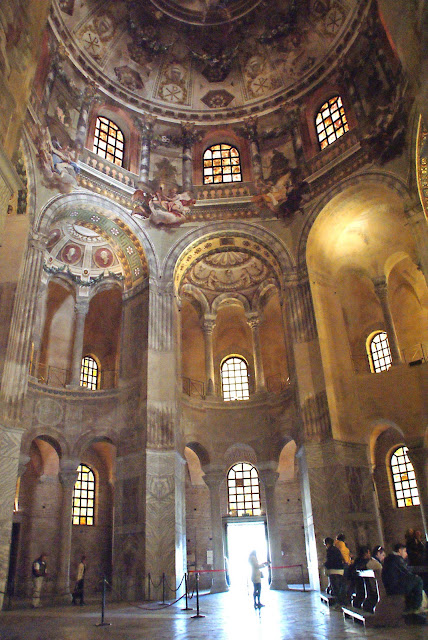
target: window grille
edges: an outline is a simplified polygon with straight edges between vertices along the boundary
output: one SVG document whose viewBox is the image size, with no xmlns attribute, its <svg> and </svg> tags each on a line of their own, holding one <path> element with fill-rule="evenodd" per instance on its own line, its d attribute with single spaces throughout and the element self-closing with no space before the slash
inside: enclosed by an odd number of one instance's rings
<svg viewBox="0 0 428 640">
<path fill-rule="evenodd" d="M 372 339 L 370 343 L 370 355 L 373 372 L 378 373 L 388 370 L 392 364 L 392 357 L 386 332 L 378 332 Z"/>
<path fill-rule="evenodd" d="M 242 182 L 242 177 L 240 155 L 238 150 L 229 144 L 221 143 L 210 147 L 203 153 L 203 180 L 204 184 L 214 184 L 223 183 Z"/>
<path fill-rule="evenodd" d="M 222 392 L 224 401 L 247 400 L 249 399 L 249 385 L 248 368 L 247 364 L 242 358 L 233 356 L 226 359 L 221 366 L 221 372 Z"/>
<path fill-rule="evenodd" d="M 227 478 L 229 510 L 229 515 L 234 516 L 256 516 L 261 515 L 260 488 L 259 476 L 256 468 L 252 465 L 248 463 L 237 463 L 229 470 Z"/>
<path fill-rule="evenodd" d="M 416 506 L 420 504 L 420 500 L 419 495 L 414 468 L 408 456 L 408 448 L 401 446 L 395 450 L 391 457 L 390 463 L 397 507 L 403 507 Z"/>
<path fill-rule="evenodd" d="M 321 151 L 334 142 L 346 132 L 350 129 L 347 120 L 341 97 L 335 95 L 322 105 L 315 119 L 315 123 L 316 131 Z"/>
<path fill-rule="evenodd" d="M 123 167 L 124 151 L 124 137 L 122 132 L 116 124 L 108 118 L 101 116 L 99 116 L 96 121 L 93 150 L 96 154 L 119 166 Z"/>
<path fill-rule="evenodd" d="M 73 496 L 72 517 L 72 521 L 73 525 L 94 525 L 95 497 L 95 476 L 93 472 L 88 466 L 81 464 L 78 468 L 78 478 L 74 486 Z"/>
<path fill-rule="evenodd" d="M 85 387 L 91 390 L 95 390 L 98 388 L 99 370 L 98 365 L 94 358 L 90 356 L 86 356 L 82 359 L 80 381 L 80 386 Z"/>
</svg>

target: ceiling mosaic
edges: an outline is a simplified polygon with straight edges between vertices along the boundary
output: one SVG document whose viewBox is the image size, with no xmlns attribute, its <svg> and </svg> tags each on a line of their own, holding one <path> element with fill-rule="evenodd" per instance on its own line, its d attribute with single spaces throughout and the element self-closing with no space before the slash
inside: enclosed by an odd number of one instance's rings
<svg viewBox="0 0 428 640">
<path fill-rule="evenodd" d="M 66 268 L 79 279 L 80 284 L 93 283 L 103 277 L 110 276 L 123 278 L 125 290 L 131 289 L 145 279 L 148 275 L 148 267 L 144 252 L 138 240 L 130 229 L 119 219 L 110 219 L 94 209 L 79 209 L 73 211 L 67 210 L 61 213 L 53 224 L 48 237 L 46 267 L 52 272 Z"/>
<path fill-rule="evenodd" d="M 216 119 L 234 117 L 234 113 L 247 107 L 253 111 L 271 110 L 328 71 L 337 59 L 336 50 L 344 51 L 343 40 L 349 41 L 356 32 L 355 24 L 367 3 L 356 0 L 179 0 L 150 0 L 143 2 L 128 0 L 84 0 L 73 4 L 55 1 L 53 22 L 68 51 L 89 74 L 117 98 L 132 105 L 174 117 L 195 119 L 207 112 Z"/>
</svg>

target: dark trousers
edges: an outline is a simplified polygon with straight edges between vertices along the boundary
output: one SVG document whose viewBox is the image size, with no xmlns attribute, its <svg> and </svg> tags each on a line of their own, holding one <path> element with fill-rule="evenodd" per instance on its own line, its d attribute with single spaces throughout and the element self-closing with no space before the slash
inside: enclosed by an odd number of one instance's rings
<svg viewBox="0 0 428 640">
<path fill-rule="evenodd" d="M 254 590 L 253 592 L 254 604 L 260 604 L 261 584 L 262 583 L 254 583 Z"/>
<path fill-rule="evenodd" d="M 77 604 L 77 600 L 79 600 L 81 605 L 84 604 L 84 579 L 81 579 L 76 582 L 74 590 L 72 596 L 72 602 L 73 604 Z"/>
<path fill-rule="evenodd" d="M 346 587 L 344 576 L 339 574 L 330 574 L 329 577 L 331 588 L 331 593 L 337 600 L 339 604 L 344 604 L 346 599 L 345 593 Z"/>
<path fill-rule="evenodd" d="M 414 575 L 406 578 L 403 585 L 405 594 L 406 608 L 409 610 L 415 610 L 420 608 L 422 601 L 423 582 L 421 576 Z"/>
</svg>

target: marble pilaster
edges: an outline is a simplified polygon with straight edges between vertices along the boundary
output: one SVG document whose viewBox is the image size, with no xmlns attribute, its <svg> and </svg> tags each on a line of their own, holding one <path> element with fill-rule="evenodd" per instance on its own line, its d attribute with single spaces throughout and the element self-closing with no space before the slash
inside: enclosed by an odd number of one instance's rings
<svg viewBox="0 0 428 640">
<path fill-rule="evenodd" d="M 421 513 L 424 529 L 425 537 L 428 541 L 428 468 L 428 451 L 426 447 L 419 445 L 413 445 L 409 443 L 408 454 L 409 458 L 413 465 L 415 472 L 419 495 Z"/>
<path fill-rule="evenodd" d="M 89 302 L 86 300 L 76 301 L 74 309 L 75 313 L 75 326 L 73 348 L 72 355 L 71 370 L 70 387 L 77 388 L 80 386 L 80 380 L 83 351 L 85 323 L 86 318 L 89 308 Z"/>
<path fill-rule="evenodd" d="M 251 116 L 244 119 L 244 125 L 250 145 L 250 152 L 252 164 L 254 180 L 256 183 L 261 180 L 263 180 L 263 174 L 261 156 L 258 135 L 257 126 L 258 124 L 256 116 Z"/>
<path fill-rule="evenodd" d="M 265 390 L 265 381 L 262 357 L 259 331 L 260 319 L 259 315 L 254 313 L 247 316 L 247 321 L 251 329 L 252 335 L 254 359 L 255 385 L 255 389 L 256 393 Z"/>
<path fill-rule="evenodd" d="M 401 360 L 397 337 L 393 320 L 390 309 L 388 298 L 388 289 L 385 276 L 381 276 L 373 279 L 374 288 L 381 305 L 384 317 L 391 353 L 393 366 L 399 364 Z"/>
<path fill-rule="evenodd" d="M 88 83 L 85 88 L 82 99 L 76 130 L 74 145 L 77 154 L 81 153 L 85 145 L 87 135 L 87 131 L 89 115 L 92 103 L 96 95 L 96 87 L 94 83 L 92 84 Z"/>
<path fill-rule="evenodd" d="M 270 588 L 276 590 L 287 590 L 288 586 L 285 575 L 284 570 L 277 567 L 282 566 L 281 540 L 277 518 L 277 510 L 275 500 L 275 486 L 279 476 L 275 469 L 277 465 L 273 464 L 264 465 L 259 464 L 259 475 L 263 483 L 265 490 L 266 510 L 268 533 L 270 556 L 272 567 L 272 578 Z"/>
<path fill-rule="evenodd" d="M 71 597 L 70 588 L 70 565 L 72 530 L 72 518 L 73 492 L 76 481 L 78 477 L 77 468 L 79 464 L 79 460 L 61 459 L 60 470 L 59 476 L 62 487 L 62 500 L 61 507 L 58 569 L 56 585 L 56 590 L 58 595 L 68 603 Z"/>
<path fill-rule="evenodd" d="M 137 122 L 141 133 L 140 169 L 139 170 L 139 180 L 143 185 L 147 185 L 150 177 L 151 142 L 153 137 L 153 130 L 156 119 L 156 117 L 146 115 Z"/>
<path fill-rule="evenodd" d="M 0 425 L 0 467 L 1 471 L 0 476 L 0 608 L 2 607 L 8 574 L 11 537 L 14 503 L 15 499 L 17 478 L 20 458 L 20 444 L 23 431 L 19 428 Z"/>
<path fill-rule="evenodd" d="M 205 315 L 203 325 L 205 356 L 205 367 L 207 386 L 206 395 L 210 396 L 214 395 L 215 383 L 214 358 L 213 353 L 213 333 L 215 325 L 215 318 L 211 316 L 206 316 Z"/>
<path fill-rule="evenodd" d="M 203 478 L 209 489 L 210 495 L 212 540 L 213 550 L 213 568 L 214 570 L 211 591 L 211 593 L 223 592 L 228 590 L 225 574 L 223 534 L 220 500 L 220 487 L 221 483 L 225 478 L 225 474 L 223 468 L 222 470 L 206 467 L 204 470 L 205 474 Z"/>
<path fill-rule="evenodd" d="M 9 419 L 19 418 L 20 410 L 20 404 L 24 397 L 27 388 L 31 343 L 31 337 L 35 311 L 35 301 L 43 267 L 44 253 L 46 237 L 39 235 L 32 235 L 29 240 L 21 268 L 21 273 L 18 282 L 13 311 L 1 388 L 1 397 L 8 407 Z"/>
</svg>

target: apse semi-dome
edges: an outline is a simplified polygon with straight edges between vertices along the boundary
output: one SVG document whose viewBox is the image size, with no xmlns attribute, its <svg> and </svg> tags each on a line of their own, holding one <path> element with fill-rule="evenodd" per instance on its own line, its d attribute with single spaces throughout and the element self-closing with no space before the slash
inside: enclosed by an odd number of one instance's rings
<svg viewBox="0 0 428 640">
<path fill-rule="evenodd" d="M 148 111 L 171 120 L 214 121 L 239 119 L 248 114 L 268 112 L 312 87 L 341 60 L 358 32 L 358 26 L 368 11 L 369 3 L 355 0 L 343 0 L 332 3 L 328 0 L 187 0 L 149 0 L 145 1 L 125 0 L 62 2 L 54 0 L 51 18 L 51 23 L 58 38 L 64 44 L 69 58 L 106 93 L 120 102 L 137 110 Z"/>
</svg>

